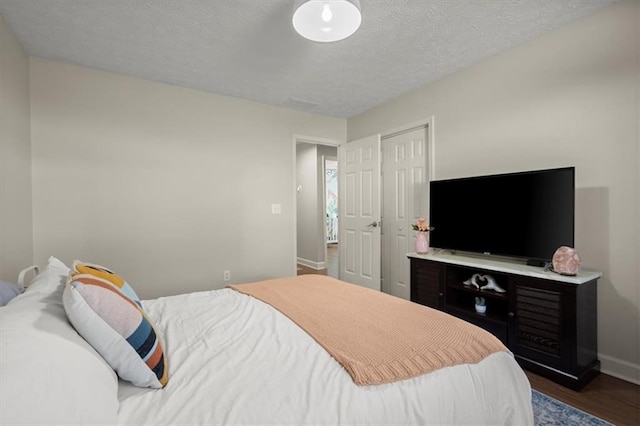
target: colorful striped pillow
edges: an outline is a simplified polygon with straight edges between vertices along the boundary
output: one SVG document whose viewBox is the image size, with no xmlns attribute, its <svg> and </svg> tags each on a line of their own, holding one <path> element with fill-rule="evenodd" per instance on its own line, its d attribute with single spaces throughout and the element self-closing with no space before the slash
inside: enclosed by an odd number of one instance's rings
<svg viewBox="0 0 640 426">
<path fill-rule="evenodd" d="M 168 368 L 161 343 L 151 320 L 138 303 L 120 290 L 121 288 L 110 280 L 95 275 L 91 273 L 83 274 L 72 270 L 63 294 L 64 308 L 71 323 L 81 336 L 94 347 L 123 380 L 127 380 L 140 387 L 162 388 L 168 382 Z"/>
<path fill-rule="evenodd" d="M 108 281 L 120 289 L 120 291 L 133 300 L 141 307 L 143 307 L 140 299 L 131 286 L 121 277 L 112 271 L 102 266 L 94 264 L 78 261 L 80 260 L 74 260 L 71 270 L 83 274 L 90 274 Z"/>
</svg>

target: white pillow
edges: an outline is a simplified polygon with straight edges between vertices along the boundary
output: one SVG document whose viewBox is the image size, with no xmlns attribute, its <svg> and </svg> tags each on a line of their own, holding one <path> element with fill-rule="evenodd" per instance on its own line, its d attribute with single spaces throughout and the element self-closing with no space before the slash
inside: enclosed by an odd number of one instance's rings
<svg viewBox="0 0 640 426">
<path fill-rule="evenodd" d="M 56 291 L 66 283 L 66 279 L 71 269 L 64 264 L 65 263 L 52 256 L 48 259 L 46 267 L 30 282 L 24 292 L 32 295 L 37 293 L 43 295 L 50 294 Z"/>
<path fill-rule="evenodd" d="M 0 424 L 116 424 L 118 405 L 117 395 L 117 378 L 114 372 L 86 341 L 78 335 L 67 319 L 62 303 L 62 293 L 69 269 L 57 259 L 51 258 L 48 264 L 27 289 L 7 306 L 0 309 L 0 341 L 2 346 L 0 368 Z"/>
</svg>

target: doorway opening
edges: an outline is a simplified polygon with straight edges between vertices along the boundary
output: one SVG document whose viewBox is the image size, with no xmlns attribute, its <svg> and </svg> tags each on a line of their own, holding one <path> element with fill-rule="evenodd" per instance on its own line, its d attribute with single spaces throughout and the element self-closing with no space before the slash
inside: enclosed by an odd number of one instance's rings
<svg viewBox="0 0 640 426">
<path fill-rule="evenodd" d="M 319 274 L 332 276 L 337 278 L 339 273 L 338 202 L 338 141 L 330 141 L 306 137 L 294 137 L 296 173 L 295 178 L 296 228 L 296 266 L 297 274 Z"/>
</svg>

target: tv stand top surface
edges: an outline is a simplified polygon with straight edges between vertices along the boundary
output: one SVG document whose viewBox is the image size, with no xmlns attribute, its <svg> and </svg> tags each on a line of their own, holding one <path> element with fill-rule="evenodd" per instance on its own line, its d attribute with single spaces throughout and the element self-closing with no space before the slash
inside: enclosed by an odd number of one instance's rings
<svg viewBox="0 0 640 426">
<path fill-rule="evenodd" d="M 524 261 L 521 263 L 516 260 L 509 260 L 494 258 L 475 256 L 458 253 L 452 253 L 448 251 L 436 249 L 431 249 L 431 252 L 425 255 L 414 253 L 408 253 L 407 256 L 411 258 L 416 258 L 457 265 L 525 276 L 532 277 L 578 285 L 598 279 L 603 275 L 601 272 L 583 269 L 582 268 L 577 276 L 567 276 L 558 274 L 551 271 L 545 271 L 543 267 L 533 266 L 527 265 Z"/>
</svg>

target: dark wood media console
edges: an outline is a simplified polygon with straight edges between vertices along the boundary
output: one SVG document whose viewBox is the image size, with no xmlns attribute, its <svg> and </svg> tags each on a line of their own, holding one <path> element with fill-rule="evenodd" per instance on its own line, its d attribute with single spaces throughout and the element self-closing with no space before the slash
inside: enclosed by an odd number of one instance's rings
<svg viewBox="0 0 640 426">
<path fill-rule="evenodd" d="M 578 276 L 568 277 L 545 271 L 540 267 L 489 259 L 446 253 L 422 255 L 409 254 L 411 262 L 411 301 L 444 311 L 481 327 L 495 335 L 510 349 L 521 366 L 577 391 L 600 372 L 600 363 L 597 357 L 597 281 L 601 273 L 583 270 Z M 490 275 L 506 293 L 500 293 L 489 290 L 479 290 L 472 286 L 466 286 L 462 283 L 476 273 Z M 486 314 L 476 313 L 474 306 L 477 295 L 486 299 Z"/>
</svg>

